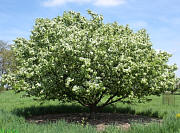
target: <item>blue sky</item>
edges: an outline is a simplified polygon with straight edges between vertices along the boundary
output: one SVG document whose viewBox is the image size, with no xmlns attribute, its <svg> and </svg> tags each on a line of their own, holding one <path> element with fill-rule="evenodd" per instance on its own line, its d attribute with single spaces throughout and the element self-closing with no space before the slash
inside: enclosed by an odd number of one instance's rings
<svg viewBox="0 0 180 133">
<path fill-rule="evenodd" d="M 71 10 L 79 12 L 84 16 L 88 16 L 86 10 L 90 9 L 95 12 L 104 16 L 104 22 L 107 23 L 116 21 L 120 24 L 124 25 L 128 24 L 136 31 L 142 28 L 145 28 L 149 34 L 154 48 L 158 50 L 164 50 L 172 54 L 173 54 L 169 62 L 171 64 L 176 63 L 178 66 L 180 68 L 180 10 L 180 0 L 0 0 L 0 40 L 3 40 L 12 43 L 12 41 L 18 37 L 23 37 L 28 38 L 33 27 L 36 18 L 52 18 L 58 15 L 62 15 L 64 11 L 68 11 Z M 176 73 L 179 78 L 180 76 L 180 69 Z"/>
</svg>

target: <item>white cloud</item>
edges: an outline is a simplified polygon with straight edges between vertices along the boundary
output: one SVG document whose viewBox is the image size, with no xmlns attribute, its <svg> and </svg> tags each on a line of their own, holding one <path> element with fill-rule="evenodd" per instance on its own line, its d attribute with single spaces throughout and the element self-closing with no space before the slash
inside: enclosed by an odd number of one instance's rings
<svg viewBox="0 0 180 133">
<path fill-rule="evenodd" d="M 98 6 L 117 6 L 125 3 L 125 0 L 97 0 L 94 4 Z"/>
<path fill-rule="evenodd" d="M 66 1 L 64 0 L 49 0 L 47 1 L 46 1 L 42 4 L 46 7 L 50 7 L 62 5 L 66 3 Z"/>
<path fill-rule="evenodd" d="M 48 0 L 46 1 L 42 4 L 46 7 L 51 7 L 63 5 L 67 3 L 86 3 L 92 1 L 90 0 Z"/>
<path fill-rule="evenodd" d="M 68 3 L 79 3 L 81 4 L 86 3 L 90 3 L 97 6 L 117 6 L 125 3 L 126 0 L 47 0 L 43 2 L 43 6 L 48 7 L 60 6 L 65 4 Z"/>
</svg>

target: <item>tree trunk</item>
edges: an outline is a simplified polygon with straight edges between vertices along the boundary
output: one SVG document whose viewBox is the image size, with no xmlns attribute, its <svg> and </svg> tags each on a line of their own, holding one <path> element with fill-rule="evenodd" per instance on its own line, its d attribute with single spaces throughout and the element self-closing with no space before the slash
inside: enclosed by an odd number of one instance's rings
<svg viewBox="0 0 180 133">
<path fill-rule="evenodd" d="M 89 119 L 95 119 L 96 112 L 98 111 L 98 107 L 96 105 L 92 105 L 89 107 L 90 111 Z"/>
</svg>

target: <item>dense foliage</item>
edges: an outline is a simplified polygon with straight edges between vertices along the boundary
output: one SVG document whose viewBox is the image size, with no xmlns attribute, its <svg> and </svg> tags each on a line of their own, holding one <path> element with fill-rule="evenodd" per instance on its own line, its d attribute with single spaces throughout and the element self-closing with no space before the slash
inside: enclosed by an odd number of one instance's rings
<svg viewBox="0 0 180 133">
<path fill-rule="evenodd" d="M 158 95 L 165 91 L 174 89 L 175 81 L 175 74 L 176 66 L 167 64 L 168 60 L 171 55 L 166 52 L 158 52 L 152 48 L 152 44 L 148 35 L 144 29 L 135 32 L 127 26 L 122 26 L 117 23 L 107 24 L 103 24 L 103 17 L 90 11 L 87 12 L 91 16 L 90 20 L 77 13 L 71 11 L 69 12 L 64 12 L 63 16 L 59 16 L 52 19 L 45 19 L 41 18 L 37 19 L 33 29 L 29 40 L 22 38 L 16 38 L 13 51 L 16 55 L 17 70 L 3 76 L 3 82 L 8 84 L 17 91 L 26 91 L 28 96 L 35 96 L 40 99 L 45 100 L 57 99 L 61 101 L 76 101 L 85 106 L 89 107 L 91 111 L 95 111 L 96 109 L 119 101 L 124 102 L 131 102 L 137 99 L 140 101 L 145 100 L 146 96 L 152 95 Z"/>
</svg>

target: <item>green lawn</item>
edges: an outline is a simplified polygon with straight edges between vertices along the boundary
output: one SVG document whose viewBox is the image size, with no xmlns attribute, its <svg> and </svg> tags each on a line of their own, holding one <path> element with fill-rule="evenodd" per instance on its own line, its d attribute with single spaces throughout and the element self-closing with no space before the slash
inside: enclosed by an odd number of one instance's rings
<svg viewBox="0 0 180 133">
<path fill-rule="evenodd" d="M 0 93 L 0 109 L 1 109 L 12 112 L 16 111 L 22 111 L 18 113 L 23 113 L 23 109 L 24 110 L 27 111 L 28 109 L 29 113 L 35 114 L 42 113 L 52 113 L 71 112 L 75 112 L 73 111 L 80 112 L 86 112 L 89 110 L 83 107 L 82 108 L 79 104 L 73 103 L 69 103 L 63 104 L 58 101 L 47 101 L 43 104 L 41 105 L 39 101 L 34 101 L 33 98 L 26 97 L 22 97 L 22 93 L 15 94 L 13 91 L 5 91 L 2 93 Z M 162 97 L 153 96 L 149 97 L 153 100 L 150 102 L 137 104 L 135 105 L 130 105 L 126 104 L 118 103 L 114 105 L 106 107 L 103 111 L 106 112 L 117 112 L 124 113 L 139 114 L 143 114 L 149 116 L 153 116 L 162 118 L 163 116 L 169 112 L 175 111 L 180 113 L 180 95 L 175 95 L 175 105 L 172 105 L 162 104 Z M 31 110 L 33 111 L 33 109 L 37 111 L 36 112 L 30 112 Z M 38 112 L 38 109 L 42 110 L 40 111 L 42 112 Z M 25 113 L 27 113 L 28 112 L 24 112 Z"/>
<path fill-rule="evenodd" d="M 12 91 L 5 91 L 0 93 L 0 133 L 4 130 L 15 130 L 19 133 L 36 133 L 34 132 L 43 133 L 77 133 L 81 132 L 86 133 L 95 133 L 97 132 L 95 128 L 89 125 L 84 127 L 79 124 L 68 124 L 63 121 L 59 121 L 55 123 L 49 123 L 40 125 L 27 123 L 24 118 L 33 115 L 37 115 L 51 113 L 84 112 L 88 112 L 88 109 L 81 106 L 75 103 L 62 104 L 57 101 L 48 101 L 41 105 L 39 102 L 33 100 L 33 98 L 22 97 L 22 93 L 16 94 Z M 175 105 L 167 105 L 162 104 L 162 97 L 153 96 L 149 97 L 152 98 L 152 101 L 144 104 L 143 103 L 135 105 L 130 105 L 119 103 L 106 107 L 102 112 L 116 112 L 123 113 L 138 114 L 157 117 L 161 118 L 164 117 L 164 122 L 160 125 L 156 124 L 150 124 L 149 126 L 145 126 L 136 124 L 132 126 L 131 130 L 127 131 L 122 131 L 118 129 L 113 126 L 111 126 L 104 131 L 104 133 L 117 133 L 121 132 L 134 133 L 136 132 L 141 133 L 145 132 L 148 133 L 158 132 L 165 133 L 171 133 L 180 132 L 180 120 L 175 118 L 175 114 L 179 112 L 180 114 L 180 95 L 175 95 Z"/>
</svg>

